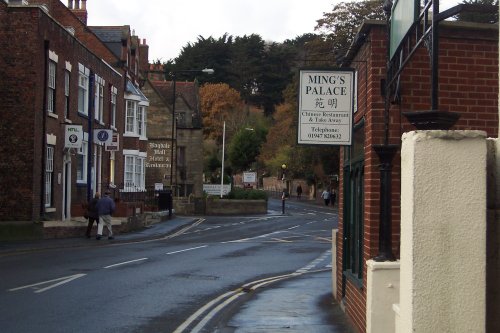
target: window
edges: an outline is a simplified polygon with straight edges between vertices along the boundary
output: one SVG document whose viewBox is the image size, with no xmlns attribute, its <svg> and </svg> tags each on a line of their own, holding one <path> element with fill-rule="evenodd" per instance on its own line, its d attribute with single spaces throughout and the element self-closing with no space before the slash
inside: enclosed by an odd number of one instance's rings
<svg viewBox="0 0 500 333">
<path fill-rule="evenodd" d="M 143 179 L 144 173 L 144 158 L 137 157 L 136 159 L 135 157 L 135 177 L 134 181 L 136 188 L 140 189 L 144 189 L 145 188 Z"/>
<path fill-rule="evenodd" d="M 88 107 L 89 87 L 89 76 L 81 72 L 79 74 L 78 103 L 78 112 L 85 115 L 88 115 Z"/>
<path fill-rule="evenodd" d="M 64 87 L 65 100 L 64 109 L 64 113 L 65 119 L 69 119 L 70 101 L 69 96 L 70 98 L 70 73 L 67 69 L 64 74 L 64 82 L 65 80 Z"/>
<path fill-rule="evenodd" d="M 98 76 L 96 74 L 95 93 L 95 106 L 94 118 L 100 122 L 102 123 L 104 118 L 103 116 L 104 114 L 104 80 Z"/>
<path fill-rule="evenodd" d="M 48 67 L 48 72 L 47 93 L 47 112 L 52 113 L 56 112 L 55 111 L 55 107 L 56 85 L 56 62 L 49 60 Z"/>
<path fill-rule="evenodd" d="M 53 188 L 53 184 L 54 162 L 54 146 L 48 145 L 46 149 L 46 155 L 45 178 L 45 207 L 52 207 Z"/>
<path fill-rule="evenodd" d="M 88 151 L 88 142 L 83 140 L 82 145 L 78 151 L 77 164 L 77 182 L 80 183 L 86 183 L 87 181 L 87 173 Z"/>
<path fill-rule="evenodd" d="M 116 128 L 116 117 L 117 97 L 117 88 L 115 87 L 111 87 L 111 93 L 110 100 L 111 104 L 110 117 L 110 126 Z"/>
<path fill-rule="evenodd" d="M 144 121 L 145 115 L 145 107 L 143 106 L 138 106 L 137 117 L 136 116 L 137 124 L 137 134 L 141 136 L 145 136 L 145 119 Z"/>
<path fill-rule="evenodd" d="M 131 100 L 127 100 L 126 105 L 127 103 L 126 118 L 126 131 L 128 134 L 132 134 L 144 137 L 146 136 L 146 107 L 141 105 L 137 101 Z"/>
<path fill-rule="evenodd" d="M 124 185 L 124 190 L 127 191 L 131 191 L 134 186 L 134 156 L 125 156 L 125 160 Z"/>
<path fill-rule="evenodd" d="M 355 128 L 353 138 L 353 146 L 344 148 L 344 218 L 343 228 L 344 236 L 344 274 L 358 280 L 360 285 L 362 284 L 364 263 L 363 258 L 363 233 L 364 227 L 363 223 L 364 209 L 364 141 L 365 139 L 363 123 Z"/>
<path fill-rule="evenodd" d="M 126 192 L 145 191 L 145 156 L 131 155 L 125 155 L 124 190 Z"/>
<path fill-rule="evenodd" d="M 136 121 L 135 117 L 137 109 L 137 101 L 127 100 L 126 119 L 126 132 L 133 133 L 135 133 L 135 121 Z"/>
</svg>

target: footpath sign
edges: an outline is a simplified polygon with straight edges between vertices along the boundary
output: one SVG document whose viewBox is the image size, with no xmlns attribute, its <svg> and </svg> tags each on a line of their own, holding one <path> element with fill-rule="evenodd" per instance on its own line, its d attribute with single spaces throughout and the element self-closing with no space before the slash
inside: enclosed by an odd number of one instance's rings
<svg viewBox="0 0 500 333">
<path fill-rule="evenodd" d="M 318 145 L 351 145 L 352 141 L 352 126 L 355 96 L 355 72 L 351 69 L 341 69 L 337 70 L 300 70 L 298 133 L 297 144 Z"/>
</svg>

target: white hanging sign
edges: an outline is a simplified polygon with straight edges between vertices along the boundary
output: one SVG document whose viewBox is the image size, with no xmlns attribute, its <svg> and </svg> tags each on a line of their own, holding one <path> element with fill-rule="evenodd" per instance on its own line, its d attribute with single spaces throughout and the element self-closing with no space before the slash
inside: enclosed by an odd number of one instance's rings
<svg viewBox="0 0 500 333">
<path fill-rule="evenodd" d="M 78 149 L 81 148 L 82 143 L 83 139 L 83 129 L 82 125 L 66 125 L 65 128 L 65 143 L 64 147 L 67 148 L 74 148 Z"/>
<path fill-rule="evenodd" d="M 355 88 L 354 70 L 350 69 L 341 69 L 337 70 L 300 70 L 300 76 L 298 130 L 298 144 L 327 145 L 351 145 L 352 139 L 352 123 L 355 97 L 354 94 Z"/>
</svg>

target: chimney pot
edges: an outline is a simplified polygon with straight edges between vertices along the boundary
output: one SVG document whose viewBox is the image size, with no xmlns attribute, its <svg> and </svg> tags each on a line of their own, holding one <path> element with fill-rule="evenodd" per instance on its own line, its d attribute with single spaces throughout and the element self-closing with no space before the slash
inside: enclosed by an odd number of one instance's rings
<svg viewBox="0 0 500 333">
<path fill-rule="evenodd" d="M 69 9 L 73 9 L 73 0 L 68 0 L 68 7 Z"/>
</svg>

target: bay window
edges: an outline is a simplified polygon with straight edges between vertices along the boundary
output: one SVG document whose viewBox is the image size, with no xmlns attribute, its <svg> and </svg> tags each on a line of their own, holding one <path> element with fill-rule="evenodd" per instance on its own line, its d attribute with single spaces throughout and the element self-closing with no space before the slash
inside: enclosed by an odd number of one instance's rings
<svg viewBox="0 0 500 333">
<path fill-rule="evenodd" d="M 146 153 L 141 153 L 137 151 L 128 150 L 124 150 L 125 163 L 124 168 L 124 191 L 126 192 L 145 191 L 145 165 Z"/>
</svg>

